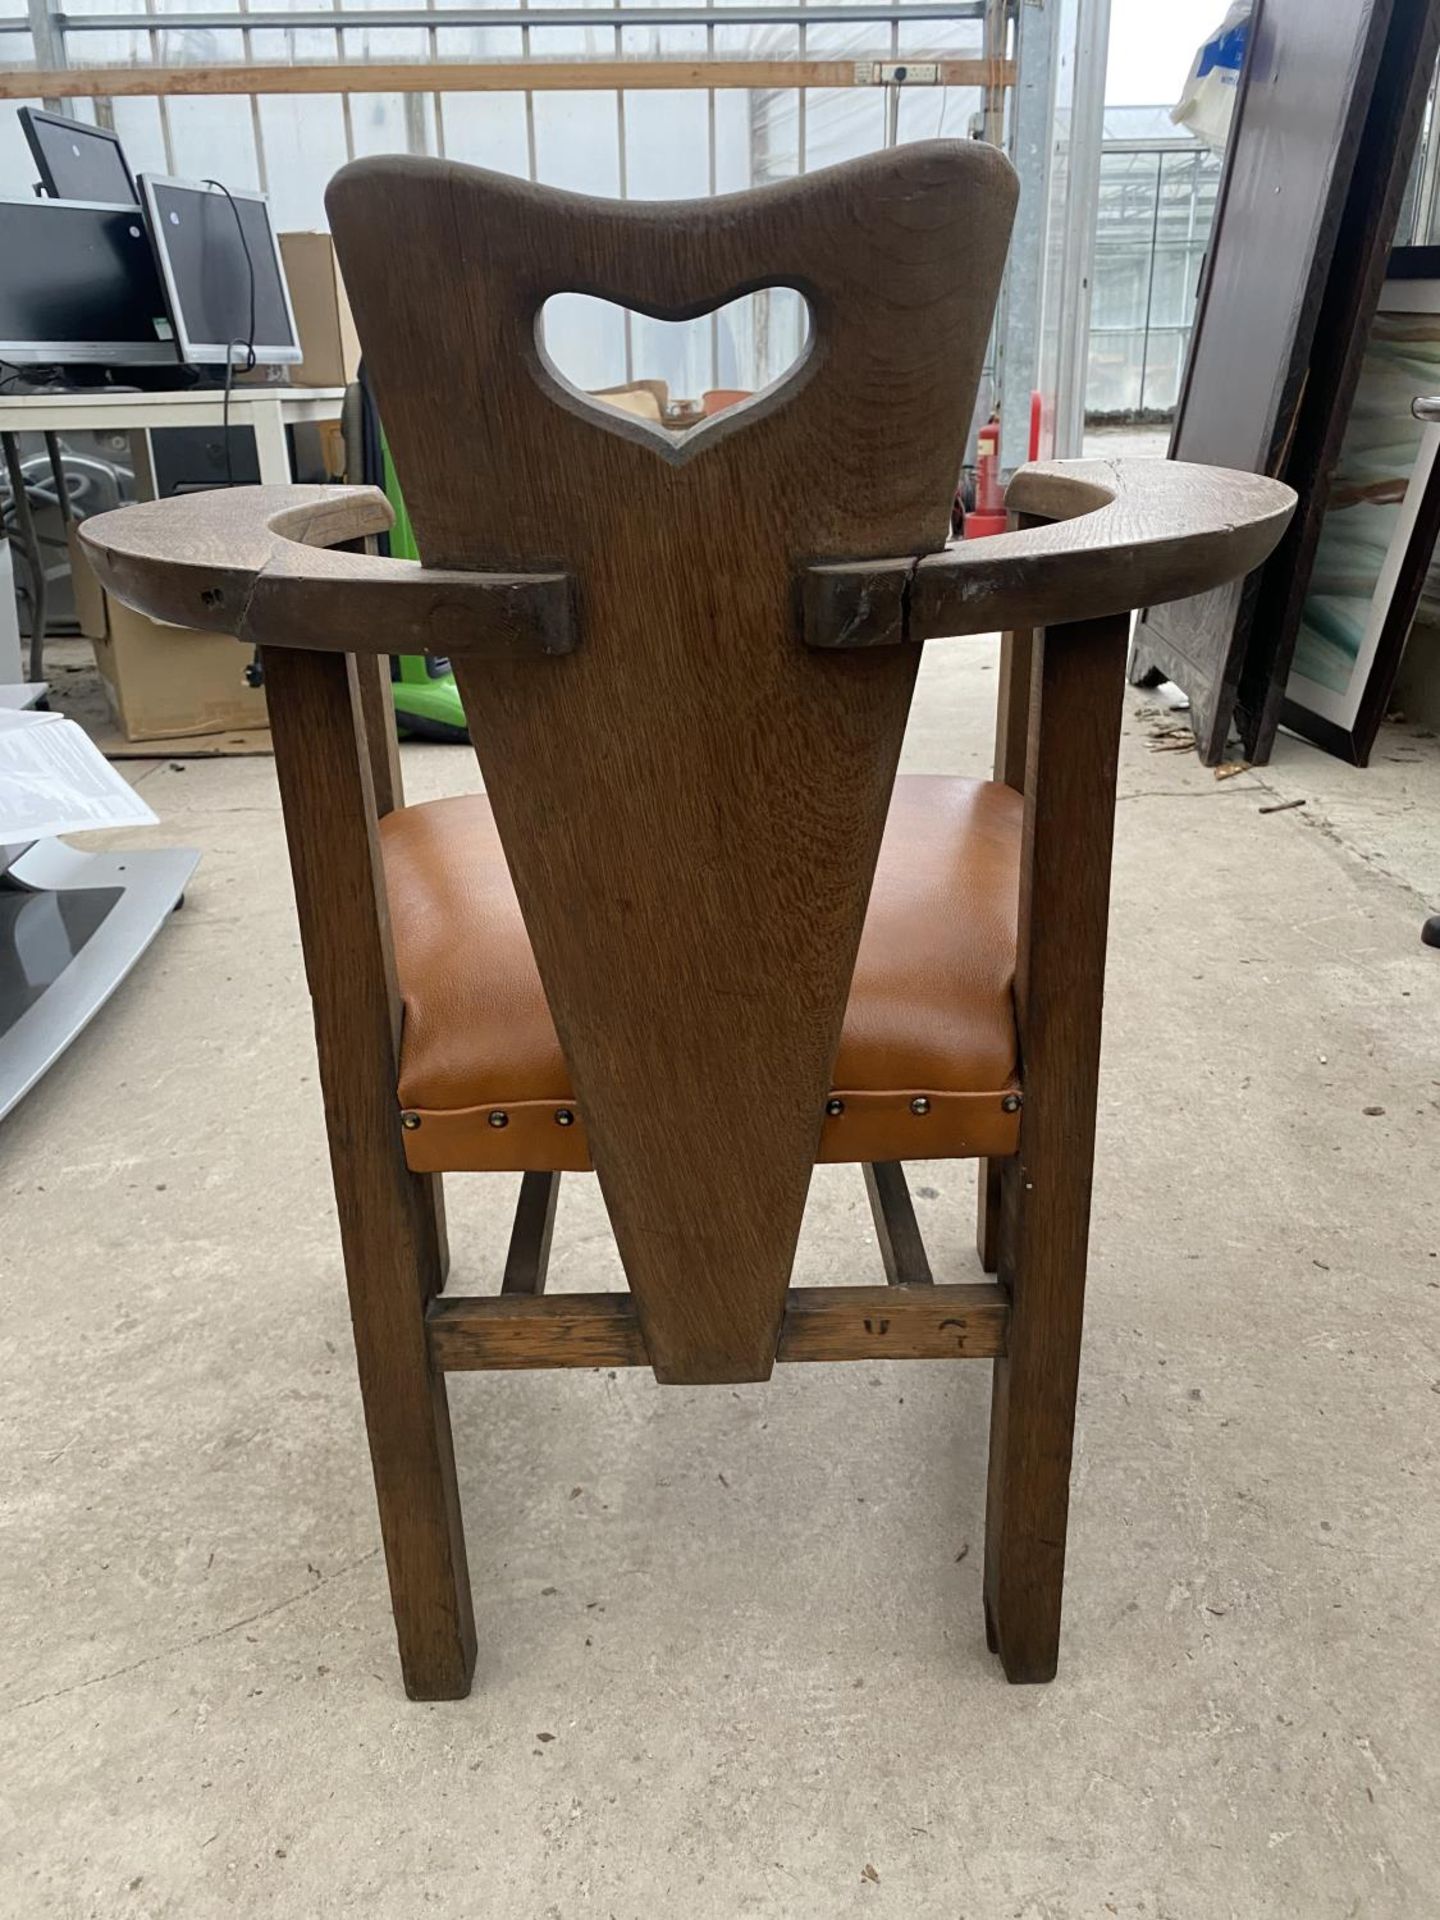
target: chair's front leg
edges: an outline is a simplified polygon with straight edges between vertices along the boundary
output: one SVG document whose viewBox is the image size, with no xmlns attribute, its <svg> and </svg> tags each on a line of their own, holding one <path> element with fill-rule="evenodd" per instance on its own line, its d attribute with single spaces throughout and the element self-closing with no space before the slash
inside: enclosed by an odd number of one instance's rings
<svg viewBox="0 0 1440 1920">
<path fill-rule="evenodd" d="M 1012 1297 L 1007 1353 L 995 1363 L 985 1546 L 986 1631 L 1010 1681 L 1046 1681 L 1056 1671 L 1087 1251 L 1117 761 L 1128 616 L 1048 629 L 1040 640 L 1030 710 L 1016 996 L 1025 1092 L 1018 1154 L 1003 1165 L 999 1276 Z"/>
<path fill-rule="evenodd" d="M 443 1286 L 445 1252 L 438 1190 L 405 1166 L 396 1095 L 398 1012 L 390 951 L 388 913 L 379 863 L 370 763 L 363 742 L 355 662 L 344 654 L 266 648 L 264 654 L 266 684 L 306 968 L 313 1003 L 318 1060 L 359 1371 L 405 1686 L 413 1699 L 459 1698 L 468 1691 L 475 1653 L 475 1635 L 444 1380 L 430 1360 L 425 1323 L 426 1302 Z"/>
</svg>

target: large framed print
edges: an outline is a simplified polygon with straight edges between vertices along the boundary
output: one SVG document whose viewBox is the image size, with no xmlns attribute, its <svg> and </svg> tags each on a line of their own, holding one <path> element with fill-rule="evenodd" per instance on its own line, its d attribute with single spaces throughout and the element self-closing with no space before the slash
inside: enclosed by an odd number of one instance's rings
<svg viewBox="0 0 1440 1920">
<path fill-rule="evenodd" d="M 1396 250 L 1369 338 L 1319 538 L 1282 708 L 1282 723 L 1355 764 L 1365 765 L 1384 714 L 1440 532 L 1440 425 L 1413 417 L 1414 400 L 1440 393 L 1440 247 Z"/>
</svg>

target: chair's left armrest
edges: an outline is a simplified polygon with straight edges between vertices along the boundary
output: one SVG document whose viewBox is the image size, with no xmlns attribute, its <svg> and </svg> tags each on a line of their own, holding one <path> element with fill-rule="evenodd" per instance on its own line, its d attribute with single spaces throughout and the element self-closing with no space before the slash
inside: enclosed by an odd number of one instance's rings
<svg viewBox="0 0 1440 1920">
<path fill-rule="evenodd" d="M 1008 510 L 1045 523 L 956 545 L 923 557 L 810 566 L 803 579 L 804 639 L 814 647 L 859 647 L 1078 622 L 1197 594 L 1248 573 L 1269 555 L 1287 526 L 1297 498 L 1291 489 L 1265 477 L 1163 459 L 1045 462 L 1019 469 L 1006 494 Z"/>
<path fill-rule="evenodd" d="M 498 574 L 427 568 L 410 561 L 334 549 L 337 544 L 389 530 L 394 516 L 382 492 L 372 487 L 292 485 L 226 489 L 138 504 L 81 522 L 80 539 L 101 583 L 122 602 L 174 625 L 228 633 L 253 644 L 363 653 L 423 653 L 491 657 L 572 651 L 577 642 L 570 580 L 564 573 Z"/>
</svg>

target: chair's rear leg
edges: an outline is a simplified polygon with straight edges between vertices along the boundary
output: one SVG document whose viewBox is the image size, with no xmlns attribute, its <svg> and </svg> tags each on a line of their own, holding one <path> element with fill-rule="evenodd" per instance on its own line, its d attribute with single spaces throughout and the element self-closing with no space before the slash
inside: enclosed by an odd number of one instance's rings
<svg viewBox="0 0 1440 1920">
<path fill-rule="evenodd" d="M 1025 857 L 1022 867 L 1016 1000 L 1025 1089 L 1018 1154 L 1003 1166 L 999 1274 L 1012 1299 L 1007 1351 L 994 1370 L 985 1552 L 986 1631 L 1010 1681 L 1046 1681 L 1056 1673 L 1086 1268 L 1117 756 L 1128 617 L 1111 617 L 1046 632 L 1030 709 Z"/>
<path fill-rule="evenodd" d="M 545 1290 L 560 1180 L 559 1172 L 531 1171 L 524 1173 L 502 1280 L 502 1292 L 541 1295 Z"/>
<path fill-rule="evenodd" d="M 1036 634 L 1030 628 L 1003 632 L 998 660 L 996 726 L 992 778 L 1021 793 L 1025 790 L 1029 734 L 1029 720 Z M 977 1248 L 983 1272 L 998 1272 L 999 1258 L 1002 1161 L 984 1160 L 978 1161 Z M 1032 515 L 1012 516 L 1015 527 L 1022 528 L 1040 523 Z"/>
<path fill-rule="evenodd" d="M 862 1169 L 885 1274 L 888 1285 L 933 1285 L 933 1274 L 901 1163 L 864 1163 Z"/>
<path fill-rule="evenodd" d="M 396 1094 L 398 1011 L 389 946 L 388 912 L 376 844 L 371 774 L 358 725 L 358 691 L 353 663 L 341 654 L 265 649 L 265 675 L 315 1029 L 318 1061 L 361 1387 L 405 1687 L 414 1699 L 458 1698 L 468 1691 L 475 1653 L 475 1634 L 444 1379 L 430 1361 L 425 1322 L 426 1303 L 443 1285 L 445 1252 L 438 1183 L 411 1173 L 405 1163 Z"/>
<path fill-rule="evenodd" d="M 1001 1179 L 1004 1162 L 992 1159 L 982 1159 L 977 1162 L 977 1250 L 983 1271 L 996 1274 L 999 1266 Z"/>
<path fill-rule="evenodd" d="M 436 1276 L 436 1291 L 443 1290 L 450 1271 L 450 1254 L 442 1175 L 433 1173 L 418 1176 L 425 1197 L 427 1253 L 426 1257 Z"/>
</svg>

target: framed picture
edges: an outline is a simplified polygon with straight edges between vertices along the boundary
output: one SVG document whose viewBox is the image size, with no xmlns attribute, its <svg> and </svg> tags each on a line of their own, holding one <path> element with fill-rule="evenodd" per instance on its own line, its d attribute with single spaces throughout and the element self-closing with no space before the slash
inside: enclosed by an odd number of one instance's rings
<svg viewBox="0 0 1440 1920">
<path fill-rule="evenodd" d="M 1281 716 L 1282 723 L 1357 766 L 1366 764 L 1386 708 L 1440 534 L 1440 424 L 1418 421 L 1410 411 L 1416 398 L 1440 394 L 1440 247 L 1396 249 L 1368 342 L 1319 540 Z"/>
</svg>

